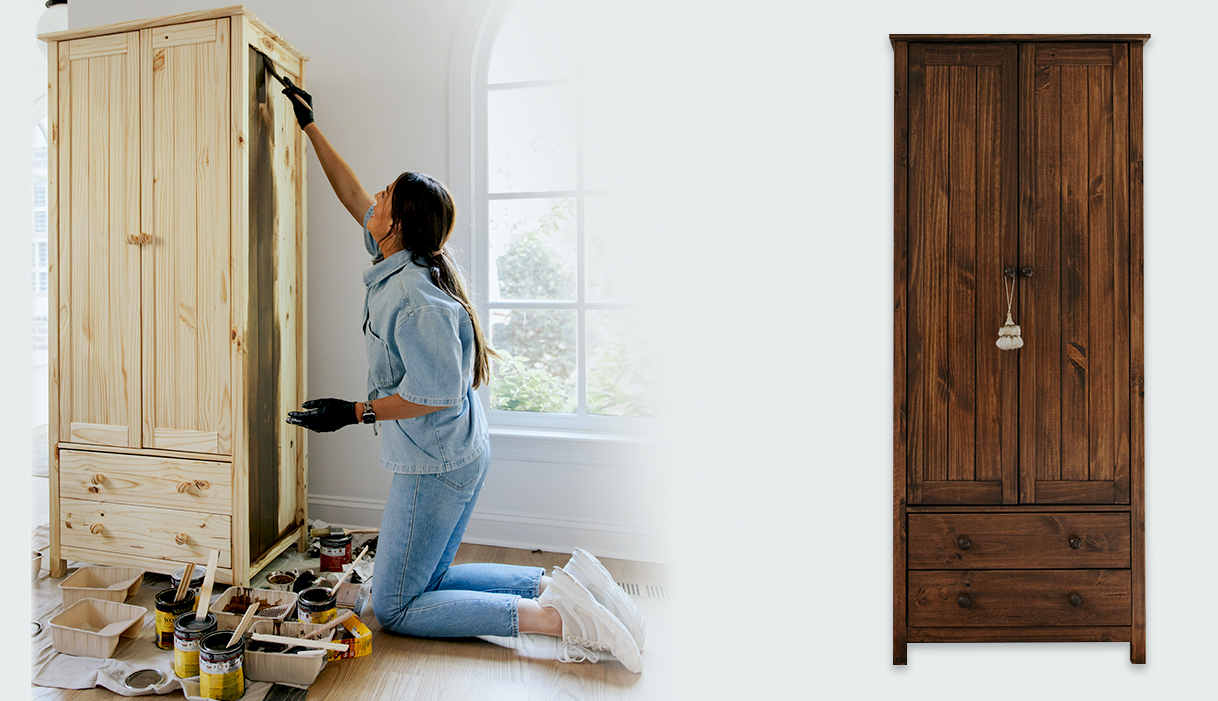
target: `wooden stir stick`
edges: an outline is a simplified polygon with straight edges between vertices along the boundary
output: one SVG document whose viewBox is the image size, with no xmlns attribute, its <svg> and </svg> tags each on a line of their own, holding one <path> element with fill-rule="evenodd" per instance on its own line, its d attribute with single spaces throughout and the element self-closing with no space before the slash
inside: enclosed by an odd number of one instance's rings
<svg viewBox="0 0 1218 701">
<path fill-rule="evenodd" d="M 252 639 L 258 641 L 277 643 L 294 647 L 298 647 L 317 648 L 344 652 L 350 647 L 345 643 L 336 643 L 324 641 L 302 639 L 270 634 L 254 633 Z"/>
<path fill-rule="evenodd" d="M 193 576 L 193 572 L 195 568 L 195 563 L 191 562 L 186 565 L 183 575 L 176 592 L 174 600 L 175 603 L 181 601 L 185 596 L 185 594 L 189 587 L 190 582 Z"/>
<path fill-rule="evenodd" d="M 209 556 L 208 563 L 203 585 L 201 589 L 199 599 L 197 604 L 195 621 L 200 622 L 206 617 L 208 608 L 210 604 L 210 599 L 215 580 L 215 572 L 218 562 L 220 551 L 214 549 Z"/>
<path fill-rule="evenodd" d="M 253 623 L 255 614 L 260 606 L 259 602 L 255 600 L 247 609 L 238 626 L 234 631 L 225 647 L 230 648 L 239 640 Z"/>
<path fill-rule="evenodd" d="M 354 571 L 356 566 L 360 561 L 369 548 L 365 545 L 351 565 L 341 576 L 330 590 L 330 594 L 333 595 L 344 582 Z"/>
</svg>

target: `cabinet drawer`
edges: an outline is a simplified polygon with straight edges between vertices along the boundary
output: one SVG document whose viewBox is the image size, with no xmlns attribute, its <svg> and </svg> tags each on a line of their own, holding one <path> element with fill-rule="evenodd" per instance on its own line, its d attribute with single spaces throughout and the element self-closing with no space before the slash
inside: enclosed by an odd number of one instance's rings
<svg viewBox="0 0 1218 701">
<path fill-rule="evenodd" d="M 909 514 L 908 519 L 908 568 L 913 569 L 969 569 L 1128 568 L 1130 564 L 1130 526 L 1128 513 L 1108 513 L 974 514 Z"/>
<path fill-rule="evenodd" d="M 1131 576 L 1129 570 L 1061 570 L 999 571 L 921 571 L 909 573 L 908 585 L 909 625 L 914 627 L 952 626 L 1131 626 Z"/>
<path fill-rule="evenodd" d="M 231 463 L 83 451 L 60 450 L 60 493 L 62 497 L 99 502 L 132 504 L 225 514 L 231 511 Z"/>
<path fill-rule="evenodd" d="M 155 559 L 206 562 L 210 550 L 221 550 L 219 567 L 231 567 L 231 516 L 198 512 L 178 511 L 115 503 L 108 504 L 64 498 L 60 502 L 60 540 L 64 547 L 88 549 Z"/>
</svg>

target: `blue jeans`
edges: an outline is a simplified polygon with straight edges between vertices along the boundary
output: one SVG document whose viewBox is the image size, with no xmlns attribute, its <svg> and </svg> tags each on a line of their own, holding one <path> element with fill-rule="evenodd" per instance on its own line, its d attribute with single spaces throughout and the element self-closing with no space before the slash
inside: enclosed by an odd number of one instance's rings
<svg viewBox="0 0 1218 701">
<path fill-rule="evenodd" d="M 372 607 L 382 628 L 397 633 L 421 637 L 459 638 L 481 635 L 518 636 L 517 604 L 520 598 L 537 598 L 543 568 L 484 563 L 451 566 L 470 518 L 491 460 L 489 447 L 474 462 L 452 471 L 438 474 L 394 474 L 382 522 L 372 583 Z"/>
</svg>

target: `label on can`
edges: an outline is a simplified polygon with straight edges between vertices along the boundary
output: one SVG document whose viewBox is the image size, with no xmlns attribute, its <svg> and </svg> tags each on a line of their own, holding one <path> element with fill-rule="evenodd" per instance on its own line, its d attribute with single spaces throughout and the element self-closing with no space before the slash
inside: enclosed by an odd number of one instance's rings
<svg viewBox="0 0 1218 701">
<path fill-rule="evenodd" d="M 244 693 L 244 677 L 242 668 L 243 658 L 239 655 L 233 659 L 211 661 L 206 659 L 201 659 L 199 663 L 200 681 L 200 695 L 208 699 L 213 699 L 221 701 L 232 701 L 241 697 Z"/>
<path fill-rule="evenodd" d="M 155 612 L 155 624 L 156 636 L 155 641 L 158 648 L 165 649 L 174 649 L 174 635 L 173 620 L 177 614 L 159 610 Z"/>
<path fill-rule="evenodd" d="M 320 611 L 308 611 L 298 607 L 299 611 L 299 621 L 303 623 L 323 624 L 334 620 L 337 616 L 337 612 L 336 607 L 332 606 L 331 607 Z"/>
<path fill-rule="evenodd" d="M 183 640 L 175 637 L 174 646 L 174 659 L 173 668 L 178 677 L 187 678 L 199 676 L 198 640 Z"/>
</svg>

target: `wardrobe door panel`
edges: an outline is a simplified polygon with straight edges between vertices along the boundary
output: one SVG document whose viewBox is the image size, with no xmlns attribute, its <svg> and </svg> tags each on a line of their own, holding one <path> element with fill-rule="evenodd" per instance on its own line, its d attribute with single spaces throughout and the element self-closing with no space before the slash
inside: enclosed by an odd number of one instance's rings
<svg viewBox="0 0 1218 701">
<path fill-rule="evenodd" d="M 994 345 L 1007 307 L 1001 271 L 1016 258 L 1017 55 L 1014 44 L 966 45 L 909 45 L 908 314 L 908 351 L 907 362 L 909 502 L 917 504 L 994 504 L 1015 502 L 1016 396 L 1017 359 Z"/>
<path fill-rule="evenodd" d="M 145 246 L 145 335 L 146 339 L 144 439 L 148 447 L 215 454 L 231 454 L 230 288 L 229 143 L 229 64 L 228 19 L 223 19 L 145 30 L 145 80 L 149 87 L 145 108 L 147 151 L 144 172 L 151 245 Z"/>
<path fill-rule="evenodd" d="M 1020 350 L 1021 501 L 1028 503 L 1128 503 L 1128 227 L 1123 164 L 1127 153 L 1127 53 L 1123 44 L 1105 44 L 1081 48 L 1040 44 L 1023 46 L 1026 105 L 1033 118 L 1025 123 L 1023 145 L 1029 166 L 1024 185 L 1030 208 L 1020 241 L 1020 265 L 1033 267 L 1033 277 L 1020 279 L 1024 348 Z"/>
<path fill-rule="evenodd" d="M 58 267 L 58 319 L 59 437 L 68 442 L 128 447 L 140 446 L 140 315 L 139 126 L 138 33 L 68 40 L 59 46 L 60 135 L 60 232 L 55 260 Z"/>
</svg>

